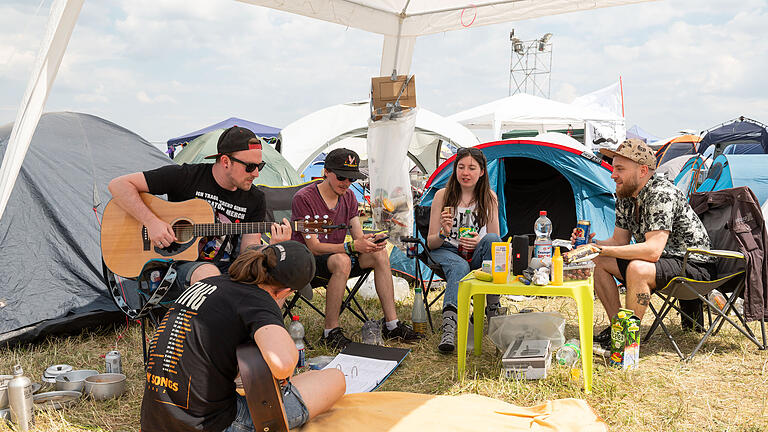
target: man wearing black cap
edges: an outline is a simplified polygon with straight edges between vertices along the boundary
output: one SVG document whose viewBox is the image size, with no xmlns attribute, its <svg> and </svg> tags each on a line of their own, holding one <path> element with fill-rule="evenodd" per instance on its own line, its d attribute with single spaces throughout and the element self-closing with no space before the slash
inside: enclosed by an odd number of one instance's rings
<svg viewBox="0 0 768 432">
<path fill-rule="evenodd" d="M 246 398 L 236 393 L 235 380 L 238 374 L 236 347 L 253 340 L 260 350 L 273 378 L 285 381 L 281 387 L 281 399 L 289 426 L 292 430 L 330 408 L 345 392 L 344 375 L 337 369 L 306 372 L 292 377 L 299 355 L 293 340 L 284 326 L 280 309 L 287 297 L 310 282 L 315 272 L 314 258 L 305 246 L 295 241 L 285 241 L 262 248 L 249 247 L 229 266 L 229 274 L 207 278 L 194 284 L 180 295 L 171 306 L 151 341 L 141 413 L 141 430 L 146 432 L 163 431 L 234 431 L 255 430 L 247 405 Z M 266 399 L 268 395 L 256 395 Z"/>
<path fill-rule="evenodd" d="M 167 194 L 168 200 L 174 202 L 198 198 L 207 201 L 215 210 L 215 221 L 223 223 L 254 222 L 263 221 L 265 217 L 265 200 L 262 192 L 250 186 L 266 163 L 262 159 L 262 143 L 251 130 L 234 126 L 223 131 L 217 142 L 217 154 L 205 158 L 215 160 L 214 164 L 197 164 L 169 165 L 153 170 L 129 174 L 113 179 L 109 185 L 109 189 L 118 205 L 146 227 L 151 242 L 158 247 L 165 248 L 177 240 L 170 225 L 156 216 L 141 200 L 139 193 L 146 192 L 156 195 Z M 177 279 L 188 286 L 204 278 L 221 274 L 244 247 L 261 242 L 261 233 L 252 234 L 206 237 L 200 241 L 200 255 L 198 260 L 177 265 Z M 272 242 L 290 239 L 290 226 L 285 218 L 282 225 L 274 224 L 272 228 Z"/>
<path fill-rule="evenodd" d="M 613 235 L 608 239 L 595 242 L 601 250 L 600 255 L 594 261 L 596 266 L 594 276 L 596 292 L 609 317 L 615 318 L 621 307 L 619 293 L 615 280 L 622 280 L 627 288 L 625 304 L 641 320 L 650 302 L 651 291 L 664 287 L 673 278 L 681 274 L 683 258 L 688 248 L 711 249 L 710 239 L 704 225 L 690 206 L 685 195 L 664 177 L 654 176 L 656 161 L 653 151 L 642 140 L 628 139 L 619 145 L 616 150 L 600 149 L 601 153 L 612 158 L 613 171 L 611 177 L 616 182 L 616 221 Z M 689 258 L 686 269 L 686 277 L 708 280 L 714 269 L 711 258 L 694 254 Z M 594 337 L 595 341 L 605 345 L 610 343 L 610 326 Z"/>
<path fill-rule="evenodd" d="M 339 314 L 347 281 L 350 276 L 360 276 L 362 268 L 373 268 L 375 285 L 384 313 L 384 325 L 381 332 L 385 339 L 397 339 L 405 341 L 413 341 L 421 338 L 410 326 L 398 320 L 395 308 L 391 268 L 384 241 L 377 242 L 373 234 L 364 234 L 358 215 L 358 203 L 350 187 L 356 180 L 366 178 L 359 170 L 360 157 L 353 150 L 341 148 L 331 151 L 325 158 L 325 173 L 323 182 L 310 184 L 295 194 L 292 205 L 292 219 L 303 220 L 306 215 L 328 216 L 332 223 L 349 225 L 352 240 L 345 243 L 346 231 L 337 230 L 325 235 L 312 235 L 306 238 L 301 233 L 293 232 L 293 239 L 305 243 L 315 256 L 317 267 L 317 277 L 327 282 L 325 317 L 325 328 L 321 341 L 329 347 L 343 349 L 350 341 L 339 326 Z"/>
</svg>

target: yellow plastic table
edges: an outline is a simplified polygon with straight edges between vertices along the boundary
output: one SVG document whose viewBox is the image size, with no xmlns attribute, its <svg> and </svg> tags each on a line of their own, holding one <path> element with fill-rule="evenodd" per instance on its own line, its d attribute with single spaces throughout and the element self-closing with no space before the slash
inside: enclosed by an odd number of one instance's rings
<svg viewBox="0 0 768 432">
<path fill-rule="evenodd" d="M 458 344 L 457 348 L 458 362 L 458 378 L 462 379 L 465 371 L 466 363 L 466 351 L 468 331 L 470 298 L 473 298 L 474 308 L 474 355 L 480 355 L 483 330 L 486 294 L 539 296 L 561 296 L 573 298 L 577 304 L 585 393 L 591 393 L 593 367 L 592 363 L 593 315 L 593 280 L 567 281 L 561 286 L 546 285 L 548 286 L 526 285 L 517 280 L 515 276 L 510 276 L 507 282 L 502 284 L 497 284 L 476 280 L 471 273 L 459 283 L 458 298 Z"/>
</svg>

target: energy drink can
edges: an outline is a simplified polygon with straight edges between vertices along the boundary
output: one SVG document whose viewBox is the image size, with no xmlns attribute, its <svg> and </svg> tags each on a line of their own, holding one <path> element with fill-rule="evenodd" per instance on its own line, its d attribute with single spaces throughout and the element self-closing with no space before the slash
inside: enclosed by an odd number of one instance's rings
<svg viewBox="0 0 768 432">
<path fill-rule="evenodd" d="M 576 238 L 574 246 L 578 246 L 586 244 L 589 240 L 591 222 L 587 220 L 579 220 L 577 224 L 576 231 Z"/>
<path fill-rule="evenodd" d="M 120 351 L 114 350 L 108 352 L 105 356 L 105 373 L 122 373 L 121 358 Z"/>
<path fill-rule="evenodd" d="M 150 292 L 154 292 L 159 286 L 162 280 L 162 278 L 161 274 L 159 270 L 155 270 L 150 273 L 150 278 L 149 282 L 150 286 Z"/>
<path fill-rule="evenodd" d="M 415 243 L 410 243 L 406 245 L 406 253 L 408 258 L 415 258 L 417 255 L 417 244 Z"/>
</svg>

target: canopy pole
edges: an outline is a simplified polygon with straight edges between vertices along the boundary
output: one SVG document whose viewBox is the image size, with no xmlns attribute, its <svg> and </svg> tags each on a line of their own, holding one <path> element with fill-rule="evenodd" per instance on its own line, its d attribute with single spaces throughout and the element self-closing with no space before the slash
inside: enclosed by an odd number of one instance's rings
<svg viewBox="0 0 768 432">
<path fill-rule="evenodd" d="M 37 57 L 25 94 L 19 107 L 0 169 L 0 220 L 2 217 L 33 135 L 40 118 L 73 30 L 79 15 L 84 0 L 54 0 L 52 5 L 45 38 Z"/>
</svg>

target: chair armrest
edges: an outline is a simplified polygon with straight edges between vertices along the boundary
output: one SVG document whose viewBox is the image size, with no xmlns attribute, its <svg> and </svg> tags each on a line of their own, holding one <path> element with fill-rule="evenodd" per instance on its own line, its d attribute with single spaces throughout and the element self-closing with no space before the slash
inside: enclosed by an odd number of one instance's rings
<svg viewBox="0 0 768 432">
<path fill-rule="evenodd" d="M 685 255 L 686 259 L 690 254 L 698 254 L 718 257 L 721 258 L 746 259 L 743 254 L 739 252 L 726 250 L 711 250 L 696 248 L 688 248 Z"/>
<path fill-rule="evenodd" d="M 431 255 L 425 241 L 421 237 L 416 237 L 404 236 L 400 238 L 401 242 L 406 243 L 416 244 L 417 250 L 416 254 L 419 255 L 418 248 L 419 244 L 423 249 L 424 253 L 427 259 L 431 261 L 435 265 L 440 265 Z"/>
</svg>

